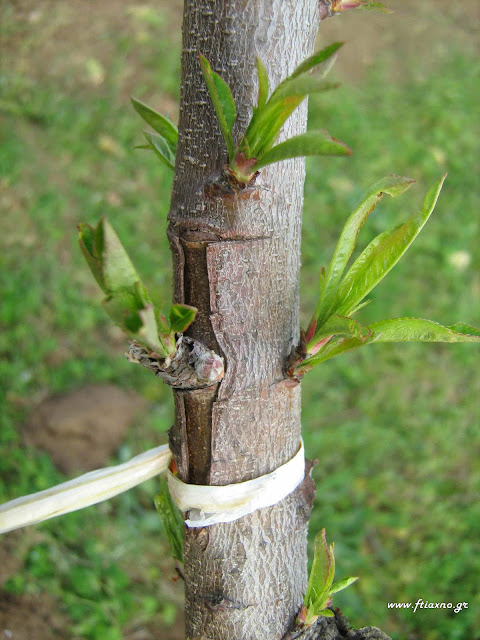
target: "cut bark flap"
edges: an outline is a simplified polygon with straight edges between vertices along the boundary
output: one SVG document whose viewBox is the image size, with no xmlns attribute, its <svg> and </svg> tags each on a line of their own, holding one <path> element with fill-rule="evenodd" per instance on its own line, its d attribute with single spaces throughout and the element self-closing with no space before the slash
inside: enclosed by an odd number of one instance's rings
<svg viewBox="0 0 480 640">
<path fill-rule="evenodd" d="M 128 361 L 140 364 L 150 370 L 172 388 L 187 390 L 194 389 L 200 389 L 214 385 L 222 379 L 224 374 L 224 364 L 223 359 L 200 342 L 186 336 L 181 335 L 177 342 L 175 354 L 172 358 L 160 359 L 143 347 L 135 343 L 131 344 L 127 355 Z"/>
</svg>

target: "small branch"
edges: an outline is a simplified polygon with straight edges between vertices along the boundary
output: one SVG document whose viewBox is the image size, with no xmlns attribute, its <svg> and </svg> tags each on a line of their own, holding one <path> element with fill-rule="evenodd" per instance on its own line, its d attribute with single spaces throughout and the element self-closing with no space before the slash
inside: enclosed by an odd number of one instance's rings
<svg viewBox="0 0 480 640">
<path fill-rule="evenodd" d="M 151 371 L 168 385 L 174 388 L 188 390 L 205 388 L 220 382 L 224 375 L 224 364 L 223 359 L 200 342 L 182 334 L 177 341 L 175 355 L 162 360 L 158 355 L 135 343 L 131 343 L 127 356 L 130 362 L 140 364 Z"/>
</svg>

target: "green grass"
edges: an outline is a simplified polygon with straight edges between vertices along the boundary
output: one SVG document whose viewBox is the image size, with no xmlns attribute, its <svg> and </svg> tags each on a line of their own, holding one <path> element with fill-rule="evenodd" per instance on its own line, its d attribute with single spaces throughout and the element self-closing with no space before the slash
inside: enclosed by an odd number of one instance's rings
<svg viewBox="0 0 480 640">
<path fill-rule="evenodd" d="M 0 379 L 0 457 L 0 501 L 52 485 L 63 478 L 47 457 L 22 448 L 19 430 L 41 396 L 107 380 L 138 391 L 154 405 L 142 428 L 131 435 L 119 455 L 128 456 L 157 443 L 172 421 L 170 392 L 146 371 L 130 365 L 99 304 L 101 297 L 76 245 L 75 225 L 81 221 L 93 223 L 106 212 L 124 241 L 149 289 L 161 299 L 170 297 L 170 257 L 165 231 L 172 176 L 152 155 L 132 148 L 142 141 L 142 123 L 129 105 L 128 92 L 154 103 L 177 101 L 179 37 L 171 32 L 169 13 L 145 9 L 145 13 L 125 16 L 127 28 L 111 31 L 111 57 L 87 63 L 75 76 L 52 55 L 52 76 L 28 67 L 39 44 L 12 11 L 6 13 L 6 34 L 12 65 L 4 65 L 1 81 L 0 203 L 3 209 L 0 239 Z M 325 525 L 329 541 L 335 540 L 338 576 L 359 575 L 361 581 L 334 599 L 359 627 L 372 623 L 385 629 L 396 640 L 470 639 L 480 624 L 478 508 L 480 446 L 477 372 L 478 350 L 475 346 L 375 345 L 322 365 L 305 377 L 303 418 L 307 455 L 320 459 L 315 471 L 318 490 L 311 535 Z M 302 314 L 305 326 L 315 305 L 319 268 L 328 262 L 344 220 L 365 188 L 389 172 L 411 175 L 419 184 L 399 199 L 383 202 L 362 231 L 363 242 L 415 211 L 427 189 L 446 169 L 450 173 L 433 217 L 401 263 L 375 291 L 372 303 L 360 314 L 365 321 L 405 315 L 426 316 L 447 325 L 459 320 L 480 324 L 479 234 L 478 161 L 472 118 L 478 104 L 478 68 L 468 51 L 450 51 L 439 62 L 441 72 L 427 73 L 419 60 L 407 62 L 409 74 L 393 85 L 387 70 L 396 53 L 389 50 L 360 84 L 348 85 L 311 103 L 311 128 L 325 128 L 355 149 L 351 159 L 321 159 L 308 161 L 303 243 Z M 90 640 L 123 638 L 124 629 L 152 622 L 171 623 L 180 596 L 162 576 L 173 574 L 152 503 L 156 483 L 152 482 L 109 503 L 26 530 L 22 548 L 24 569 L 11 578 L 5 588 L 18 594 L 46 590 L 58 598 L 72 623 L 71 635 Z M 443 611 L 391 612 L 386 602 L 422 599 L 441 602 L 468 601 L 469 609 L 453 615 Z M 455 267 L 452 256 L 460 250 L 472 258 L 466 269 Z M 88 83 L 101 66 L 105 77 L 101 84 Z M 47 29 L 45 15 L 38 24 L 38 34 Z M 20 50 L 14 34 L 24 35 Z"/>
</svg>

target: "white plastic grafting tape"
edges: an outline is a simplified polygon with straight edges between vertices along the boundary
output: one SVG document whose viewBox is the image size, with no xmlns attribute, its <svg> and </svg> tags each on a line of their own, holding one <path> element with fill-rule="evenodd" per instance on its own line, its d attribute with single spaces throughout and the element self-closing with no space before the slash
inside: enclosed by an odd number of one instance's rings
<svg viewBox="0 0 480 640">
<path fill-rule="evenodd" d="M 33 524 L 95 504 L 119 494 L 157 475 L 166 471 L 171 457 L 168 445 L 163 445 L 145 452 L 122 464 L 93 471 L 49 489 L 40 492 L 15 499 L 0 506 L 0 534 L 18 528 Z"/>
<path fill-rule="evenodd" d="M 168 470 L 168 484 L 171 495 L 175 503 L 182 512 L 189 512 L 189 518 L 184 522 L 190 527 L 203 527 L 219 523 L 234 521 L 258 509 L 272 506 L 290 494 L 304 480 L 305 468 L 304 448 L 302 440 L 299 450 L 292 459 L 272 472 L 258 478 L 239 483 L 222 486 L 209 486 L 186 484 Z"/>
</svg>

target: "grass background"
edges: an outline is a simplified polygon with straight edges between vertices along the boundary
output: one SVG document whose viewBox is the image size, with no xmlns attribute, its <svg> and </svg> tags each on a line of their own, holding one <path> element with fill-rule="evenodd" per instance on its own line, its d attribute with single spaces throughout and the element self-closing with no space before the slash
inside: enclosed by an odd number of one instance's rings
<svg viewBox="0 0 480 640">
<path fill-rule="evenodd" d="M 132 148 L 141 141 L 142 124 L 128 103 L 131 93 L 177 118 L 181 10 L 178 3 L 129 2 L 77 3 L 24 1 L 2 3 L 0 102 L 0 380 L 0 501 L 45 488 L 63 479 L 46 455 L 23 448 L 18 430 L 42 398 L 90 383 L 109 381 L 141 392 L 151 405 L 118 453 L 121 460 L 161 441 L 173 415 L 169 392 L 147 372 L 128 364 L 124 357 L 125 343 L 98 306 L 101 297 L 76 245 L 75 224 L 107 214 L 126 243 L 149 289 L 167 299 L 170 295 L 170 258 L 165 232 L 172 175 L 151 156 Z M 478 347 L 467 345 L 375 345 L 320 366 L 305 378 L 303 421 L 308 455 L 321 461 L 314 470 L 318 488 L 311 535 L 324 526 L 336 546 L 338 576 L 359 575 L 362 580 L 335 599 L 357 627 L 375 623 L 397 640 L 480 639 L 480 541 L 480 459 Z M 476 3 L 391 1 L 397 15 L 388 17 L 356 11 L 321 25 L 320 45 L 339 39 L 347 41 L 334 74 L 344 81 L 341 90 L 311 101 L 311 126 L 325 128 L 355 149 L 351 159 L 309 160 L 304 222 L 302 288 L 302 315 L 305 325 L 315 304 L 318 270 L 329 260 L 343 222 L 365 188 L 388 172 L 411 175 L 418 184 L 399 200 L 384 201 L 362 232 L 361 243 L 415 211 L 428 187 L 446 170 L 450 173 L 435 213 L 410 252 L 373 294 L 373 302 L 361 313 L 364 321 L 406 315 L 429 317 L 447 325 L 460 320 L 480 325 L 478 139 L 479 65 L 475 50 Z M 139 628 L 166 638 L 181 604 L 181 587 L 165 579 L 174 573 L 151 501 L 157 487 L 154 481 L 105 504 L 9 536 L 15 541 L 15 556 L 22 567 L 4 586 L 4 594 L 50 593 L 65 616 L 65 637 L 93 640 L 140 639 Z M 457 614 L 437 610 L 391 611 L 386 602 L 418 600 L 470 603 L 468 609 Z"/>
</svg>

